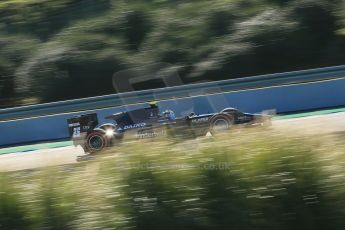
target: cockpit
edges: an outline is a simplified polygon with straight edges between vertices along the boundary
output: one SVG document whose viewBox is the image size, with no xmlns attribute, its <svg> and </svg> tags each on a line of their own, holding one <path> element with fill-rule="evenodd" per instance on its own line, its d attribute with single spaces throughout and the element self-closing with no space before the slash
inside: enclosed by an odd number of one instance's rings
<svg viewBox="0 0 345 230">
<path fill-rule="evenodd" d="M 174 121 L 176 118 L 175 113 L 171 110 L 165 110 L 162 114 L 162 116 L 166 119 L 171 120 L 169 121 Z"/>
</svg>

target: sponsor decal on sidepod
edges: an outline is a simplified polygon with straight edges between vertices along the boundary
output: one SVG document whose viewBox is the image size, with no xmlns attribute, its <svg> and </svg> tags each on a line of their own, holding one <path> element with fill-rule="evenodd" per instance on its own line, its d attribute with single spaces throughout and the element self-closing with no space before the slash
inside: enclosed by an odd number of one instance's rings
<svg viewBox="0 0 345 230">
<path fill-rule="evenodd" d="M 124 130 L 136 128 L 140 128 L 146 126 L 146 123 L 139 123 L 137 124 L 126 125 L 123 127 L 123 131 Z"/>
</svg>

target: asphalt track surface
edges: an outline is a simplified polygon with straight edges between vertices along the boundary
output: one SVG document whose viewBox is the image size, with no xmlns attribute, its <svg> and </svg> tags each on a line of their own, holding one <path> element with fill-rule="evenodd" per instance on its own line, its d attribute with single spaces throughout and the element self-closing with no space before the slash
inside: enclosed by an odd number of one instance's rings
<svg viewBox="0 0 345 230">
<path fill-rule="evenodd" d="M 16 147 L 0 149 L 0 171 L 12 171 L 32 169 L 51 166 L 70 164 L 77 163 L 80 158 L 86 156 L 83 150 L 80 146 L 74 147 L 71 141 L 65 141 L 63 142 L 57 142 L 34 145 Z M 272 120 L 272 129 L 277 130 L 277 131 L 298 133 L 304 135 L 327 134 L 337 132 L 345 132 L 345 109 L 336 109 L 332 110 L 327 110 L 282 116 Z"/>
</svg>

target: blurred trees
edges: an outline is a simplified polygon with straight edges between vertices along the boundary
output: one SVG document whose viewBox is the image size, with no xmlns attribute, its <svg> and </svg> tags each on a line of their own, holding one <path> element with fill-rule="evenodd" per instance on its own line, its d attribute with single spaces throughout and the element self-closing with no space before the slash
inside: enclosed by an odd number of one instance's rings
<svg viewBox="0 0 345 230">
<path fill-rule="evenodd" d="M 116 0 L 67 0 L 57 1 L 45 0 L 15 1 L 8 0 L 0 2 L 0 105 L 6 107 L 29 103 L 46 102 L 115 93 L 112 84 L 112 77 L 116 72 L 130 68 L 164 62 L 172 64 L 179 72 L 180 77 L 186 83 L 234 78 L 245 76 L 327 66 L 344 64 L 345 46 L 343 25 L 345 16 L 342 12 L 344 8 L 343 0 L 268 0 L 264 1 L 250 0 L 183 1 L 153 0 L 128 1 Z M 151 87 L 148 83 L 142 85 L 143 89 Z"/>
</svg>

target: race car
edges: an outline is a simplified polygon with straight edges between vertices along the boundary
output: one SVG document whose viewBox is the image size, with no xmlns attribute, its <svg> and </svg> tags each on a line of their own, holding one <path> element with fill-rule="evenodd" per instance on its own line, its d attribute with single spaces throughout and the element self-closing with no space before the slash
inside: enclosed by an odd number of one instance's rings
<svg viewBox="0 0 345 230">
<path fill-rule="evenodd" d="M 110 120 L 111 122 L 99 125 L 96 113 L 83 115 L 74 117 L 67 120 L 69 131 L 75 146 L 81 145 L 86 153 L 95 153 L 101 151 L 106 147 L 111 146 L 122 141 L 125 135 L 137 139 L 151 138 L 168 135 L 179 135 L 204 136 L 209 132 L 213 135 L 230 129 L 235 125 L 262 125 L 269 122 L 270 115 L 245 113 L 233 108 L 226 108 L 217 113 L 201 114 L 200 115 L 193 112 L 184 117 L 177 118 L 172 110 L 166 110 L 160 113 L 159 108 L 156 103 L 149 103 L 148 107 L 114 114 L 104 118 Z"/>
</svg>

